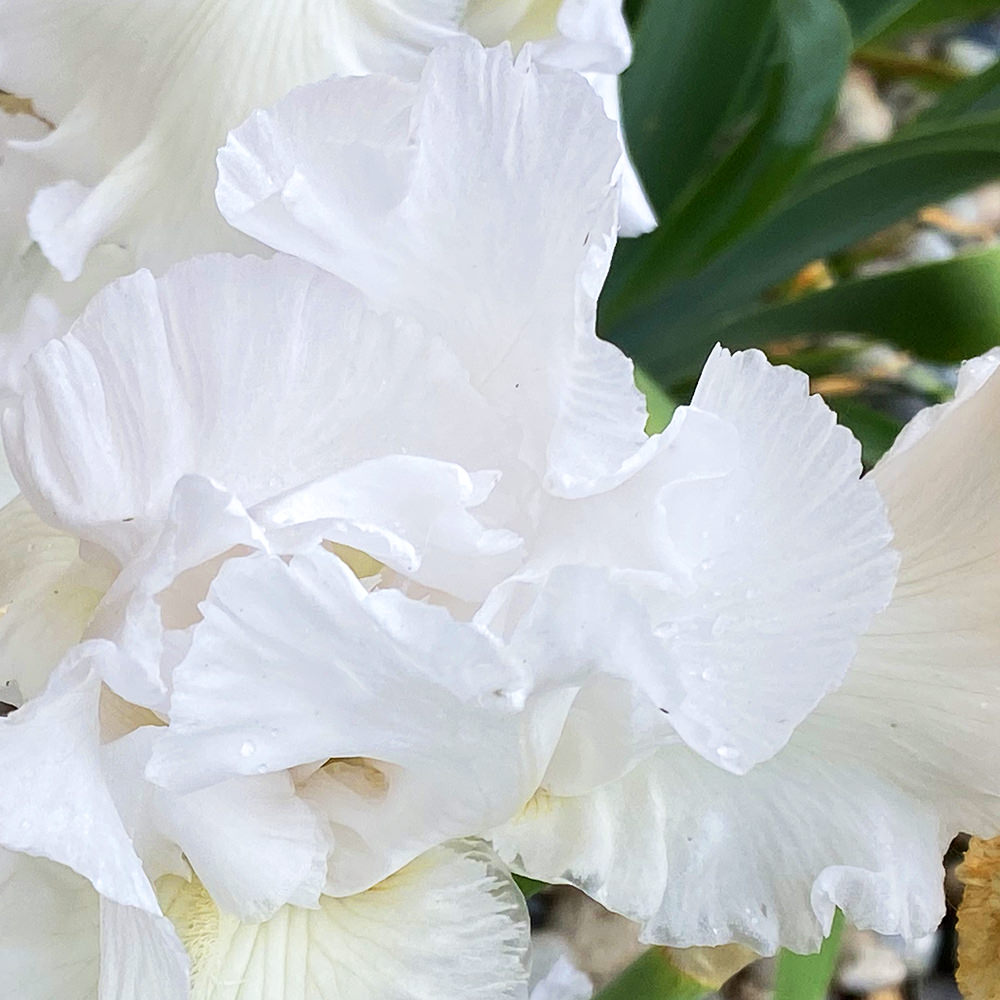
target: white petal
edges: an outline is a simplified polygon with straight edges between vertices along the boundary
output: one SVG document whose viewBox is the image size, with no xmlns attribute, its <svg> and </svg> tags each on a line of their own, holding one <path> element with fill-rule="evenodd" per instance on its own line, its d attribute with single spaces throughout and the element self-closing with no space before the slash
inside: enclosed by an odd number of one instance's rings
<svg viewBox="0 0 1000 1000">
<path fill-rule="evenodd" d="M 0 647 L 0 684 L 15 683 L 22 699 L 33 697 L 43 689 L 52 670 L 71 646 L 78 642 L 110 580 L 107 572 L 80 559 L 78 541 L 42 523 L 23 498 L 17 498 L 0 511 Z"/>
<path fill-rule="evenodd" d="M 164 827 L 183 849 L 185 856 L 220 908 L 248 920 L 268 919 L 284 903 L 314 907 L 326 881 L 326 859 L 328 844 L 317 816 L 296 793 L 289 774 L 282 772 L 237 778 L 181 796 L 160 790 L 160 811 Z"/>
<path fill-rule="evenodd" d="M 565 567 L 554 570 L 511 638 L 512 662 L 529 664 L 526 698 L 530 729 L 539 757 L 549 762 L 542 783 L 547 790 L 562 795 L 575 795 L 620 777 L 657 748 L 679 740 L 666 717 L 630 679 L 634 663 L 660 660 L 664 651 L 652 631 L 648 614 L 622 587 L 616 587 L 605 570 L 587 567 Z"/>
<path fill-rule="evenodd" d="M 189 962 L 186 952 L 169 920 L 158 913 L 151 913 L 103 899 L 100 906 L 101 946 L 101 974 L 99 1000 L 133 1000 L 138 997 L 148 1000 L 188 1000 Z"/>
<path fill-rule="evenodd" d="M 2 445 L 0 445 L 0 506 L 5 506 L 19 494 L 19 488 L 10 470 Z"/>
<path fill-rule="evenodd" d="M 120 819 L 104 778 L 100 753 L 98 705 L 100 682 L 89 662 L 90 646 L 76 648 L 53 674 L 44 692 L 0 722 L 0 757 L 4 762 L 4 780 L 0 786 L 0 845 L 61 863 L 89 879 L 104 897 L 155 912 L 156 900 Z"/>
<path fill-rule="evenodd" d="M 436 848 L 370 891 L 343 899 L 323 897 L 318 911 L 286 907 L 264 924 L 246 924 L 211 910 L 211 903 L 198 889 L 175 878 L 162 886 L 163 907 L 193 951 L 193 996 L 201 1000 L 411 1000 L 526 1000 L 528 923 L 523 900 L 510 878 L 487 850 L 471 845 L 456 844 Z"/>
<path fill-rule="evenodd" d="M 590 1000 L 594 992 L 594 988 L 588 976 L 574 966 L 566 956 L 560 956 L 549 971 L 531 990 L 530 1000 Z"/>
<path fill-rule="evenodd" d="M 54 862 L 0 850 L 0 965 L 6 995 L 19 1000 L 97 1000 L 99 936 L 99 897 L 87 880 Z"/>
<path fill-rule="evenodd" d="M 843 679 L 857 648 L 857 640 L 891 595 L 897 561 L 888 545 L 891 533 L 881 499 L 872 483 L 860 481 L 860 448 L 848 430 L 838 426 L 832 413 L 819 397 L 809 396 L 806 376 L 787 368 L 772 368 L 758 351 L 733 355 L 717 350 L 707 364 L 690 405 L 730 422 L 740 434 L 740 461 L 723 484 L 680 484 L 662 501 L 674 547 L 694 563 L 693 592 L 677 600 L 674 621 L 694 628 L 673 640 L 672 651 L 681 665 L 685 699 L 671 710 L 671 722 L 689 744 L 729 769 L 743 771 L 772 755 L 786 742 L 794 728 Z"/>
<path fill-rule="evenodd" d="M 32 353 L 53 338 L 64 335 L 70 325 L 57 303 L 45 295 L 35 294 L 26 302 L 19 302 L 16 309 L 16 324 L 9 329 L 5 318 L 8 312 L 0 312 L 0 329 L 4 334 L 0 356 L 0 397 L 19 392 L 21 388 L 24 366 Z"/>
<path fill-rule="evenodd" d="M 632 46 L 620 3 L 616 0 L 481 0 L 472 0 L 466 10 L 464 27 L 486 45 L 496 45 L 508 39 L 516 48 L 531 42 L 532 56 L 542 63 L 580 72 L 604 103 L 605 114 L 614 122 L 620 122 L 621 112 L 618 95 L 618 74 L 627 67 L 632 58 Z M 623 236 L 637 236 L 656 227 L 656 220 L 627 152 L 622 154 L 618 172 L 621 185 L 621 230 Z M 619 124 L 618 138 L 624 150 L 625 144 Z"/>
<path fill-rule="evenodd" d="M 231 135 L 219 158 L 218 202 L 227 219 L 250 235 L 344 277 L 382 305 L 415 316 L 430 330 L 440 331 L 472 373 L 473 383 L 524 429 L 523 457 L 544 472 L 550 431 L 564 420 L 575 422 L 576 450 L 561 445 L 553 457 L 552 476 L 573 480 L 613 475 L 644 440 L 642 399 L 631 382 L 631 365 L 614 347 L 597 345 L 593 328 L 594 303 L 613 247 L 617 198 L 612 184 L 619 148 L 613 128 L 583 80 L 575 74 L 541 70 L 526 57 L 513 64 L 508 52 L 456 41 L 431 55 L 417 91 L 385 79 L 333 80 L 294 92 L 272 111 L 259 113 Z"/>
<path fill-rule="evenodd" d="M 185 628 L 199 620 L 198 602 L 202 600 L 219 565 L 229 556 L 244 551 L 270 548 L 260 529 L 232 495 L 200 476 L 183 476 L 175 487 L 166 518 L 158 534 L 119 574 L 102 601 L 92 622 L 91 633 L 109 639 L 98 664 L 103 680 L 123 699 L 158 711 L 166 708 L 172 666 L 176 659 L 167 653 L 183 646 Z"/>
<path fill-rule="evenodd" d="M 125 561 L 157 534 L 177 481 L 187 473 L 217 480 L 247 508 L 369 460 L 395 454 L 420 456 L 483 468 L 478 459 L 504 454 L 507 429 L 469 385 L 464 372 L 441 342 L 407 324 L 369 311 L 356 291 L 304 264 L 287 259 L 209 257 L 180 265 L 159 281 L 144 271 L 117 283 L 98 296 L 66 337 L 49 343 L 30 359 L 20 402 L 4 415 L 8 454 L 32 503 L 78 534 L 103 546 Z M 435 535 L 451 545 L 467 544 L 474 533 L 465 519 L 454 540 L 431 518 Z M 422 552 L 428 527 L 426 510 L 410 546 Z M 321 510 L 317 503 L 309 516 L 341 517 L 337 504 Z M 378 532 L 377 511 L 370 512 L 366 528 Z M 455 479 L 450 468 L 439 475 L 446 481 Z M 450 489 L 450 510 L 460 507 Z"/>
<path fill-rule="evenodd" d="M 156 744 L 148 774 L 154 780 L 177 790 L 193 789 L 237 774 L 258 774 L 331 758 L 370 758 L 389 767 L 378 778 L 386 785 L 374 799 L 354 803 L 358 815 L 332 815 L 332 822 L 374 828 L 374 843 L 386 842 L 385 854 L 357 869 L 347 868 L 344 879 L 376 879 L 440 840 L 472 833 L 509 815 L 533 788 L 530 762 L 521 759 L 520 722 L 500 690 L 503 680 L 493 647 L 472 627 L 454 622 L 445 611 L 384 591 L 368 595 L 337 557 L 320 550 L 312 558 L 297 557 L 288 565 L 276 557 L 252 556 L 227 562 L 213 584 L 185 660 L 174 670 L 169 732 Z M 380 824 L 380 818 L 413 805 L 407 822 Z"/>
<path fill-rule="evenodd" d="M 148 726 L 135 731 L 105 748 L 116 801 L 150 877 L 155 880 L 166 874 L 188 875 L 192 868 L 220 908 L 245 920 L 267 920 L 285 903 L 315 907 L 325 881 L 328 840 L 318 817 L 297 794 L 287 772 L 236 778 L 186 794 L 174 793 L 148 782 L 143 775 L 154 743 L 166 730 Z"/>
<path fill-rule="evenodd" d="M 642 923 L 644 940 L 684 947 L 739 941 L 765 955 L 784 945 L 798 951 L 816 951 L 839 905 L 854 925 L 911 938 L 934 930 L 943 912 L 941 842 L 934 813 L 837 747 L 797 738 L 776 757 L 740 777 L 716 768 L 684 748 L 665 749 L 616 782 L 574 799 L 539 794 L 521 816 L 495 837 L 501 854 L 532 877 L 575 884 L 606 906 Z"/>
<path fill-rule="evenodd" d="M 455 31 L 456 5 L 452 0 L 407 0 L 387 6 L 370 0 L 334 5 L 261 2 L 218 5 L 206 0 L 180 0 L 165 7 L 119 0 L 5 0 L 0 9 L 0 87 L 35 99 L 36 106 L 59 126 L 32 151 L 50 165 L 62 183 L 42 191 L 33 208 L 33 234 L 69 281 L 78 275 L 91 248 L 105 241 L 127 245 L 140 263 L 159 269 L 194 252 L 251 245 L 226 227 L 212 204 L 213 155 L 226 133 L 256 107 L 267 106 L 296 85 L 339 73 L 386 71 L 415 75 L 427 50 Z"/>
<path fill-rule="evenodd" d="M 878 765 L 898 783 L 937 808 L 948 831 L 963 830 L 990 838 L 1000 831 L 1000 781 L 996 721 L 1000 707 L 1000 622 L 996 613 L 1000 596 L 1000 471 L 995 440 L 1000 421 L 1000 378 L 990 365 L 978 385 L 966 385 L 955 403 L 943 406 L 904 449 L 894 449 L 870 474 L 886 499 L 902 561 L 898 583 L 890 606 L 875 620 L 841 691 L 819 707 L 829 726 L 840 725 L 859 755 L 877 751 Z M 890 748 L 883 745 L 886 734 L 892 737 Z"/>
<path fill-rule="evenodd" d="M 626 237 L 634 237 L 653 231 L 659 223 L 644 188 L 643 183 L 629 157 L 627 142 L 621 127 L 621 107 L 619 81 L 617 74 L 596 72 L 585 74 L 586 78 L 603 102 L 605 111 L 609 118 L 617 123 L 619 139 L 624 151 L 619 167 L 618 182 L 620 187 L 619 234 Z"/>
<path fill-rule="evenodd" d="M 521 574 L 524 580 L 538 579 L 560 564 L 604 565 L 642 612 L 629 612 L 635 627 L 653 629 L 644 653 L 636 643 L 627 657 L 608 650 L 606 672 L 632 678 L 669 716 L 674 729 L 705 758 L 739 774 L 774 754 L 825 694 L 840 685 L 857 648 L 858 638 L 890 599 L 897 559 L 888 546 L 891 533 L 883 504 L 873 483 L 860 481 L 860 448 L 819 397 L 809 397 L 806 376 L 786 368 L 772 368 L 758 351 L 732 355 L 718 349 L 709 360 L 690 407 L 680 409 L 665 433 L 653 441 L 644 466 L 616 489 L 583 501 L 551 503 L 540 524 L 534 558 Z M 607 608 L 629 600 L 594 601 L 590 614 L 614 627 Z M 502 593 L 487 608 L 502 620 Z M 553 636 L 556 657 L 561 639 Z"/>
<path fill-rule="evenodd" d="M 963 362 L 959 370 L 955 395 L 953 400 L 920 410 L 906 425 L 898 435 L 889 451 L 883 456 L 882 465 L 899 456 L 919 441 L 942 420 L 955 411 L 956 405 L 972 397 L 985 383 L 1000 365 L 1000 348 L 995 348 L 983 355 Z"/>
<path fill-rule="evenodd" d="M 0 259 L 6 268 L 25 251 L 30 243 L 27 226 L 27 214 L 33 192 L 39 183 L 45 183 L 47 174 L 39 171 L 37 164 L 18 150 L 7 145 L 11 141 L 30 141 L 40 139 L 48 133 L 49 127 L 36 117 L 26 114 L 10 114 L 0 109 L 0 193 Z"/>
<path fill-rule="evenodd" d="M 460 465 L 412 456 L 396 455 L 368 461 L 298 489 L 294 489 L 250 510 L 254 518 L 264 528 L 273 548 L 285 553 L 307 550 L 323 540 L 355 548 L 424 584 L 469 600 L 479 598 L 520 561 L 520 536 L 506 529 L 485 529 L 468 509 L 478 507 L 491 492 L 499 476 L 488 473 L 468 474 Z"/>
<path fill-rule="evenodd" d="M 601 98 L 609 119 L 619 122 L 618 76 L 631 60 L 631 45 L 621 3 L 616 0 L 470 0 L 462 26 L 486 45 L 496 45 L 506 40 L 517 48 L 531 42 L 533 56 L 540 62 L 581 72 Z M 631 237 L 655 228 L 655 220 L 638 178 L 626 154 L 620 165 L 622 188 L 621 227 L 624 235 Z"/>
</svg>

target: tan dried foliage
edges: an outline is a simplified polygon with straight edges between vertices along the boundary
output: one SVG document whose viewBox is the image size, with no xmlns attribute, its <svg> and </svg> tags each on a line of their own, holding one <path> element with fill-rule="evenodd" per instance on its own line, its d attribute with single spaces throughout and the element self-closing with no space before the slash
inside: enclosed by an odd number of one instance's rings
<svg viewBox="0 0 1000 1000">
<path fill-rule="evenodd" d="M 963 898 L 958 910 L 958 934 L 959 940 L 957 981 L 965 1000 L 1000 1000 L 1000 837 L 990 840 L 972 839 L 964 860 L 958 870 L 959 877 L 964 884 Z"/>
</svg>

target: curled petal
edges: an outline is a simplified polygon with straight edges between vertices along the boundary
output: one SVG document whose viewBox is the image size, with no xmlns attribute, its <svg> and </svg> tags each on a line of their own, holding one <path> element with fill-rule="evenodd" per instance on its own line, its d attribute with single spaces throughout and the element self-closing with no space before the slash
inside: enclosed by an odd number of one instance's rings
<svg viewBox="0 0 1000 1000">
<path fill-rule="evenodd" d="M 160 533 L 177 482 L 186 475 L 198 475 L 227 488 L 247 509 L 293 492 L 312 520 L 358 520 L 365 493 L 354 496 L 347 471 L 364 462 L 398 455 L 449 463 L 477 472 L 508 452 L 508 430 L 471 386 L 459 363 L 439 339 L 422 334 L 412 324 L 372 312 L 357 291 L 307 265 L 283 257 L 266 261 L 218 256 L 190 261 L 157 280 L 144 271 L 116 283 L 100 294 L 66 337 L 49 342 L 29 361 L 19 399 L 4 416 L 8 454 L 33 505 L 54 522 L 112 551 L 123 563 L 136 557 Z M 432 541 L 475 555 L 498 540 L 484 528 L 476 529 L 463 507 L 483 498 L 470 487 L 465 498 L 439 485 L 427 488 L 405 544 L 416 561 Z M 391 535 L 394 523 L 379 523 L 379 511 L 371 508 L 357 529 Z M 450 513 L 459 519 L 454 538 L 445 526 Z M 324 487 L 340 472 L 339 489 Z M 356 474 L 370 492 L 374 483 Z M 378 484 L 392 496 L 393 483 Z M 394 522 L 397 510 L 382 511 Z"/>
<path fill-rule="evenodd" d="M 336 556 L 321 551 L 290 561 L 256 555 L 227 562 L 213 583 L 185 658 L 174 671 L 169 729 L 155 745 L 148 773 L 153 780 L 178 791 L 191 790 L 238 775 L 260 774 L 333 758 L 372 760 L 372 794 L 349 795 L 351 783 L 327 801 L 332 823 L 354 828 L 380 849 L 341 870 L 351 892 L 373 882 L 434 843 L 496 824 L 528 796 L 537 777 L 521 749 L 520 719 L 502 690 L 505 677 L 492 644 L 471 626 L 453 621 L 446 612 L 386 590 L 369 595 Z M 341 772 L 328 777 L 340 786 Z M 368 771 L 357 769 L 363 785 Z"/>
<path fill-rule="evenodd" d="M 474 384 L 522 430 L 521 456 L 556 489 L 585 494 L 616 478 L 644 441 L 645 411 L 626 357 L 594 335 L 595 302 L 613 250 L 617 207 L 614 175 L 620 151 L 614 128 L 578 74 L 544 69 L 525 52 L 514 62 L 508 51 L 455 41 L 432 52 L 417 88 L 386 79 L 332 80 L 294 92 L 272 110 L 258 113 L 232 134 L 219 156 L 218 205 L 232 224 L 275 248 L 300 256 L 349 281 L 385 307 L 416 317 L 427 329 L 441 333 L 468 369 Z"/>
<path fill-rule="evenodd" d="M 854 925 L 911 938 L 934 930 L 943 912 L 941 844 L 934 810 L 895 788 L 891 781 L 824 746 L 817 748 L 802 740 L 742 777 L 727 773 L 680 746 L 661 751 L 621 779 L 576 798 L 539 794 L 517 819 L 495 835 L 499 852 L 518 870 L 542 880 L 573 883 L 610 908 L 642 923 L 644 940 L 681 947 L 739 942 L 762 954 L 773 954 L 780 945 L 805 953 L 818 949 L 839 905 Z"/>
<path fill-rule="evenodd" d="M 155 897 L 115 806 L 104 775 L 100 746 L 98 705 L 101 683 L 91 662 L 97 642 L 76 647 L 53 674 L 45 690 L 21 708 L 0 721 L 0 755 L 4 761 L 4 780 L 0 786 L 0 842 L 5 848 L 56 861 L 87 877 L 103 897 L 153 913 L 158 912 Z"/>
</svg>

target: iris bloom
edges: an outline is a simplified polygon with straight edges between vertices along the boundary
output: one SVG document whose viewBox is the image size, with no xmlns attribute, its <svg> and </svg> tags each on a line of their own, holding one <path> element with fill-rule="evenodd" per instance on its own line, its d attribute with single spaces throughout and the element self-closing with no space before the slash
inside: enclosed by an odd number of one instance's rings
<svg viewBox="0 0 1000 1000">
<path fill-rule="evenodd" d="M 0 724 L 0 839 L 9 873 L 0 893 L 21 994 L 115 997 L 214 998 L 524 997 L 527 930 L 522 903 L 483 836 L 524 873 L 574 883 L 644 923 L 649 939 L 688 945 L 739 939 L 760 950 L 815 946 L 837 903 L 856 923 L 908 934 L 925 931 L 940 913 L 940 839 L 957 824 L 987 834 L 996 816 L 988 732 L 960 735 L 995 706 L 992 560 L 976 558 L 998 506 L 988 443 L 997 392 L 986 361 L 969 371 L 958 402 L 914 424 L 873 477 L 860 479 L 859 446 L 796 372 L 770 366 L 760 353 L 713 353 L 693 398 L 663 434 L 648 439 L 629 361 L 594 334 L 595 303 L 614 243 L 619 200 L 617 130 L 580 76 L 458 40 L 434 52 L 416 83 L 378 75 L 319 83 L 250 118 L 220 154 L 219 206 L 230 221 L 293 258 L 200 257 L 157 277 L 142 271 L 103 290 L 67 334 L 42 345 L 12 380 L 3 415 L 4 440 L 25 499 L 5 508 L 0 636 L 10 712 Z M 50 906 L 52 933 L 27 933 L 19 916 L 27 905 Z"/>
<path fill-rule="evenodd" d="M 294 87 L 333 75 L 391 74 L 416 79 L 430 49 L 445 39 L 470 33 L 490 42 L 534 43 L 539 60 L 584 73 L 617 116 L 617 76 L 629 63 L 631 49 L 619 2 L 596 0 L 580 3 L 510 0 L 349 0 L 277 2 L 269 0 L 179 0 L 164 5 L 140 0 L 2 0 L 0 7 L 0 89 L 31 99 L 38 115 L 53 127 L 47 135 L 18 123 L 11 153 L 20 172 L 31 171 L 32 192 L 3 187 L 17 247 L 3 246 L 4 301 L 8 303 L 0 328 L 14 330 L 27 294 L 40 291 L 55 296 L 70 316 L 109 278 L 143 265 L 157 272 L 194 252 L 251 250 L 254 244 L 226 226 L 213 201 L 215 149 L 252 108 L 268 106 Z M 653 221 L 632 168 L 623 160 L 627 217 L 634 232 L 650 228 Z"/>
<path fill-rule="evenodd" d="M 299 260 L 213 256 L 178 265 L 159 279 L 142 270 L 100 292 L 66 335 L 45 342 L 13 378 L 3 417 L 5 445 L 25 498 L 5 508 L 3 651 L 10 713 L 0 726 L 5 767 L 0 842 L 10 853 L 9 919 L 32 892 L 74 921 L 22 946 L 26 964 L 11 973 L 24 995 L 74 982 L 91 997 L 99 961 L 102 997 L 128 996 L 131 983 L 152 982 L 164 997 L 183 996 L 189 975 L 195 996 L 255 994 L 301 996 L 317 981 L 345 996 L 519 996 L 526 986 L 526 921 L 513 884 L 485 846 L 461 840 L 504 822 L 534 793 L 560 729 L 558 703 L 538 730 L 519 700 L 523 679 L 496 638 L 463 619 L 522 561 L 518 499 L 573 455 L 549 457 L 543 441 L 550 428 L 575 427 L 534 385 L 538 426 L 531 441 L 476 384 L 455 343 L 409 316 L 379 311 L 355 288 Z M 491 138 L 481 162 L 491 164 L 494 145 L 513 141 L 530 179 L 556 184 L 571 170 L 594 125 L 605 132 L 593 186 L 603 210 L 617 210 L 615 131 L 581 77 L 564 71 L 540 75 L 473 46 L 440 55 L 424 84 L 428 96 L 473 103 L 460 114 L 484 113 L 493 97 L 502 97 L 503 114 L 482 119 Z M 558 124 L 567 98 L 583 100 L 562 127 L 573 144 L 534 161 L 545 119 L 521 137 L 508 126 L 528 106 L 551 107 Z M 572 234 L 574 257 L 562 281 L 566 299 L 553 312 L 570 344 L 577 339 L 576 271 L 589 267 L 587 202 Z M 571 371 L 558 386 L 561 399 L 586 390 L 587 379 Z M 463 970 L 450 978 L 435 961 L 462 954 Z M 631 414 L 638 397 L 632 386 L 623 401 Z M 204 699 L 230 717 L 206 715 Z M 58 942 L 74 941 L 72 964 Z M 611 351 L 620 376 L 628 362 Z M 361 946 L 374 933 L 379 952 Z"/>
<path fill-rule="evenodd" d="M 492 155 L 493 171 L 446 174 L 431 118 L 475 130 L 479 117 L 454 112 L 462 97 L 408 96 L 396 85 L 372 80 L 350 84 L 333 81 L 300 90 L 235 131 L 220 156 L 219 204 L 228 219 L 254 237 L 344 277 L 381 304 L 443 330 L 481 366 L 476 384 L 497 405 L 524 394 L 522 454 L 539 469 L 531 428 L 549 427 L 541 486 L 523 506 L 524 561 L 478 608 L 475 621 L 537 666 L 524 694 L 526 705 L 569 683 L 578 689 L 547 776 L 521 815 L 495 833 L 502 855 L 530 877 L 575 883 L 607 905 L 642 922 L 646 939 L 683 946 L 739 940 L 762 952 L 815 949 L 839 905 L 857 925 L 910 936 L 929 932 L 943 913 L 940 856 L 951 835 L 962 829 L 989 835 L 997 828 L 996 742 L 989 724 L 997 709 L 996 503 L 1000 486 L 990 441 L 1000 390 L 987 358 L 967 368 L 957 402 L 915 421 L 873 473 L 862 480 L 859 446 L 797 372 L 770 366 L 758 353 L 713 353 L 693 398 L 661 436 L 641 442 L 616 352 L 592 338 L 593 307 L 613 236 L 613 214 L 596 209 L 589 219 L 587 264 L 577 270 L 577 338 L 560 348 L 585 395 L 559 397 L 568 370 L 544 353 L 567 329 L 552 314 L 580 241 L 554 243 L 595 189 L 582 179 L 534 205 L 518 188 L 520 160 L 506 152 Z M 461 340 L 481 328 L 504 350 L 499 365 Z M 589 171 L 603 141 L 595 128 L 573 161 Z M 513 75 L 523 80 L 544 76 L 521 61 Z M 538 338 L 516 337 L 538 321 Z M 554 426 L 537 418 L 555 411 Z"/>
</svg>

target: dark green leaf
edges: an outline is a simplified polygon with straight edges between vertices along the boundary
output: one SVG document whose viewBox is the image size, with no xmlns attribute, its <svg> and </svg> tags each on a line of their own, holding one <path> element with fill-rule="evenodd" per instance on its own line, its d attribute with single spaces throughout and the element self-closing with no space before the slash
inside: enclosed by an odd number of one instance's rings
<svg viewBox="0 0 1000 1000">
<path fill-rule="evenodd" d="M 606 295 L 632 298 L 651 282 L 694 272 L 763 216 L 807 162 L 826 127 L 834 109 L 851 48 L 850 30 L 842 9 L 834 0 L 775 0 L 774 11 L 778 42 L 772 59 L 765 103 L 760 115 L 744 137 L 702 182 L 689 192 L 687 199 L 670 214 L 662 215 L 659 231 L 628 248 L 615 262 Z"/>
<path fill-rule="evenodd" d="M 770 26 L 773 0 L 697 0 L 657 0 L 644 5 L 635 33 L 635 49 L 632 65 L 622 77 L 623 118 L 632 156 L 652 202 L 661 217 L 704 164 L 710 146 L 722 128 L 744 78 L 762 57 L 763 40 Z"/>
<path fill-rule="evenodd" d="M 831 119 L 851 52 L 851 30 L 840 6 L 833 0 L 778 0 L 775 7 L 780 41 L 771 72 L 763 113 L 744 139 L 732 150 L 673 220 L 665 220 L 650 252 L 673 271 L 697 269 L 761 218 L 805 165 Z"/>
<path fill-rule="evenodd" d="M 648 950 L 612 983 L 596 995 L 595 1000 L 699 1000 L 710 992 L 706 987 L 678 971 L 671 963 L 665 950 L 655 947 Z"/>
<path fill-rule="evenodd" d="M 871 468 L 892 445 L 903 426 L 903 422 L 876 410 L 862 402 L 848 398 L 828 399 L 829 406 L 837 413 L 839 421 L 850 429 L 861 444 L 862 450 L 862 460 L 866 468 Z"/>
<path fill-rule="evenodd" d="M 920 0 L 839 0 L 850 20 L 856 43 L 860 45 L 876 36 L 907 13 Z"/>
<path fill-rule="evenodd" d="M 648 280 L 643 297 L 621 298 L 603 304 L 604 335 L 621 346 L 654 376 L 679 377 L 705 357 L 719 327 L 754 305 L 763 291 L 794 274 L 804 264 L 852 244 L 924 206 L 1000 176 L 1000 115 L 993 114 L 925 128 L 881 145 L 862 148 L 822 161 L 808 171 L 768 219 L 692 278 L 679 282 Z"/>
<path fill-rule="evenodd" d="M 803 956 L 784 951 L 779 958 L 774 1000 L 825 1000 L 835 967 L 843 928 L 843 915 L 838 911 L 835 917 L 830 935 L 824 943 L 820 952 L 810 956 Z"/>
<path fill-rule="evenodd" d="M 714 336 L 734 346 L 764 342 L 793 334 L 847 332 L 865 334 L 897 345 L 924 359 L 951 362 L 977 355 L 1000 343 L 1000 247 L 878 276 L 845 282 L 830 289 L 743 316 L 714 331 Z"/>
</svg>

